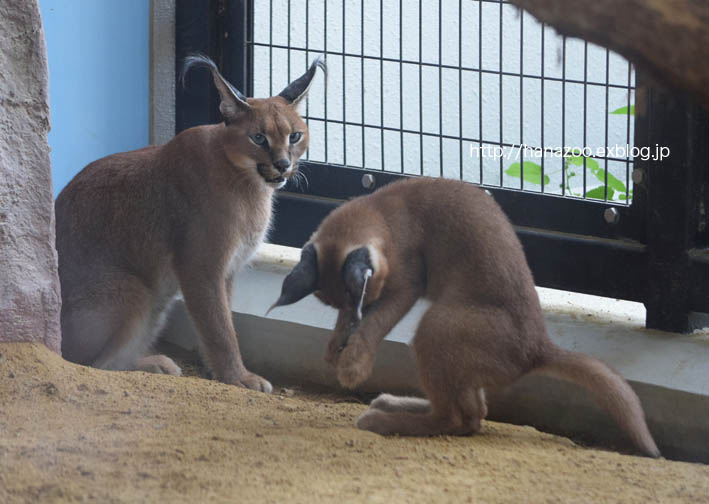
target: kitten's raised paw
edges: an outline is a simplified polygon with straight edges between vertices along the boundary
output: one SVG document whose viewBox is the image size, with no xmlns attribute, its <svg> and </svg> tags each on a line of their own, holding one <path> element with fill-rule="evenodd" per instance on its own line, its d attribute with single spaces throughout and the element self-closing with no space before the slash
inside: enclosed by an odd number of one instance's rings
<svg viewBox="0 0 709 504">
<path fill-rule="evenodd" d="M 180 367 L 170 358 L 161 354 L 144 357 L 139 360 L 135 367 L 136 370 L 159 374 L 166 374 L 176 376 L 181 376 L 182 372 Z"/>
<path fill-rule="evenodd" d="M 341 354 L 345 347 L 338 336 L 334 336 L 329 340 L 324 357 L 325 362 L 334 367 L 336 367 Z"/>
<path fill-rule="evenodd" d="M 358 345 L 348 345 L 342 352 L 337 364 L 337 378 L 341 385 L 348 388 L 354 388 L 364 382 L 371 374 L 375 358 L 374 353 L 364 349 L 363 344 Z"/>
<path fill-rule="evenodd" d="M 273 388 L 270 382 L 258 375 L 247 371 L 240 375 L 238 380 L 235 384 L 242 387 L 266 393 L 272 393 Z"/>
</svg>

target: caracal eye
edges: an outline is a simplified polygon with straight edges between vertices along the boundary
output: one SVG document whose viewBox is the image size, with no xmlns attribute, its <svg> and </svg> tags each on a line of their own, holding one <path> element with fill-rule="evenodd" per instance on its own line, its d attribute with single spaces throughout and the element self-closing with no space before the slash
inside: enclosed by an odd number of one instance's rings
<svg viewBox="0 0 709 504">
<path fill-rule="evenodd" d="M 300 132 L 294 132 L 289 135 L 289 140 L 291 144 L 295 144 L 296 143 L 301 139 L 302 135 L 302 133 Z"/>
<path fill-rule="evenodd" d="M 257 133 L 253 135 L 249 135 L 252 142 L 258 145 L 262 145 L 266 143 L 266 138 L 263 134 L 259 133 Z"/>
</svg>

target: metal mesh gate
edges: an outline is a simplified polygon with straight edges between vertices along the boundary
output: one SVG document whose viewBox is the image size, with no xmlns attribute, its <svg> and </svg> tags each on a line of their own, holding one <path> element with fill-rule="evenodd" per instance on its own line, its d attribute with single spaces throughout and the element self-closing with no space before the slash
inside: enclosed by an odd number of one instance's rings
<svg viewBox="0 0 709 504">
<path fill-rule="evenodd" d="M 627 204 L 632 197 L 631 156 L 634 134 L 634 73 L 630 64 L 620 56 L 585 41 L 561 37 L 528 14 L 501 0 L 441 0 L 437 1 L 363 0 L 348 2 L 321 0 L 252 0 L 250 7 L 252 30 L 248 44 L 252 59 L 252 88 L 257 95 L 273 94 L 304 70 L 315 55 L 324 53 L 330 70 L 326 91 L 321 80 L 316 81 L 304 110 L 312 133 L 309 161 L 403 174 L 451 177 L 485 185 Z"/>
</svg>

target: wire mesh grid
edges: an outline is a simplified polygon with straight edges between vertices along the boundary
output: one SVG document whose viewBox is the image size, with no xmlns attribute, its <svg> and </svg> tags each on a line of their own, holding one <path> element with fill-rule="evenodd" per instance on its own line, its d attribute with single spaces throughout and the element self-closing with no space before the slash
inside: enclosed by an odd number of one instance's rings
<svg viewBox="0 0 709 504">
<path fill-rule="evenodd" d="M 247 41 L 253 62 L 252 87 L 257 93 L 272 95 L 300 74 L 318 54 L 324 54 L 328 65 L 329 80 L 317 79 L 302 110 L 311 131 L 309 161 L 407 174 L 457 178 L 478 184 L 628 204 L 632 197 L 631 181 L 635 74 L 631 65 L 619 55 L 582 40 L 563 38 L 522 10 L 502 0 L 356 0 L 348 2 L 329 0 L 251 0 L 252 40 Z"/>
</svg>

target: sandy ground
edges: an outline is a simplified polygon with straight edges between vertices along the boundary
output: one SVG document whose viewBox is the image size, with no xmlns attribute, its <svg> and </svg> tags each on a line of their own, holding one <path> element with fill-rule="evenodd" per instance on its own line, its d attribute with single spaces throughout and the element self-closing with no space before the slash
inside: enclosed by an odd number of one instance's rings
<svg viewBox="0 0 709 504">
<path fill-rule="evenodd" d="M 353 428 L 353 421 L 366 406 L 280 390 L 269 396 L 198 378 L 179 378 L 132 372 L 104 372 L 67 363 L 41 346 L 29 344 L 0 344 L 0 503 L 29 502 L 326 502 L 330 501 L 361 502 L 709 502 L 709 466 L 636 457 L 577 447 L 567 439 L 541 433 L 531 428 L 485 422 L 481 433 L 473 437 L 385 438 Z"/>
</svg>

